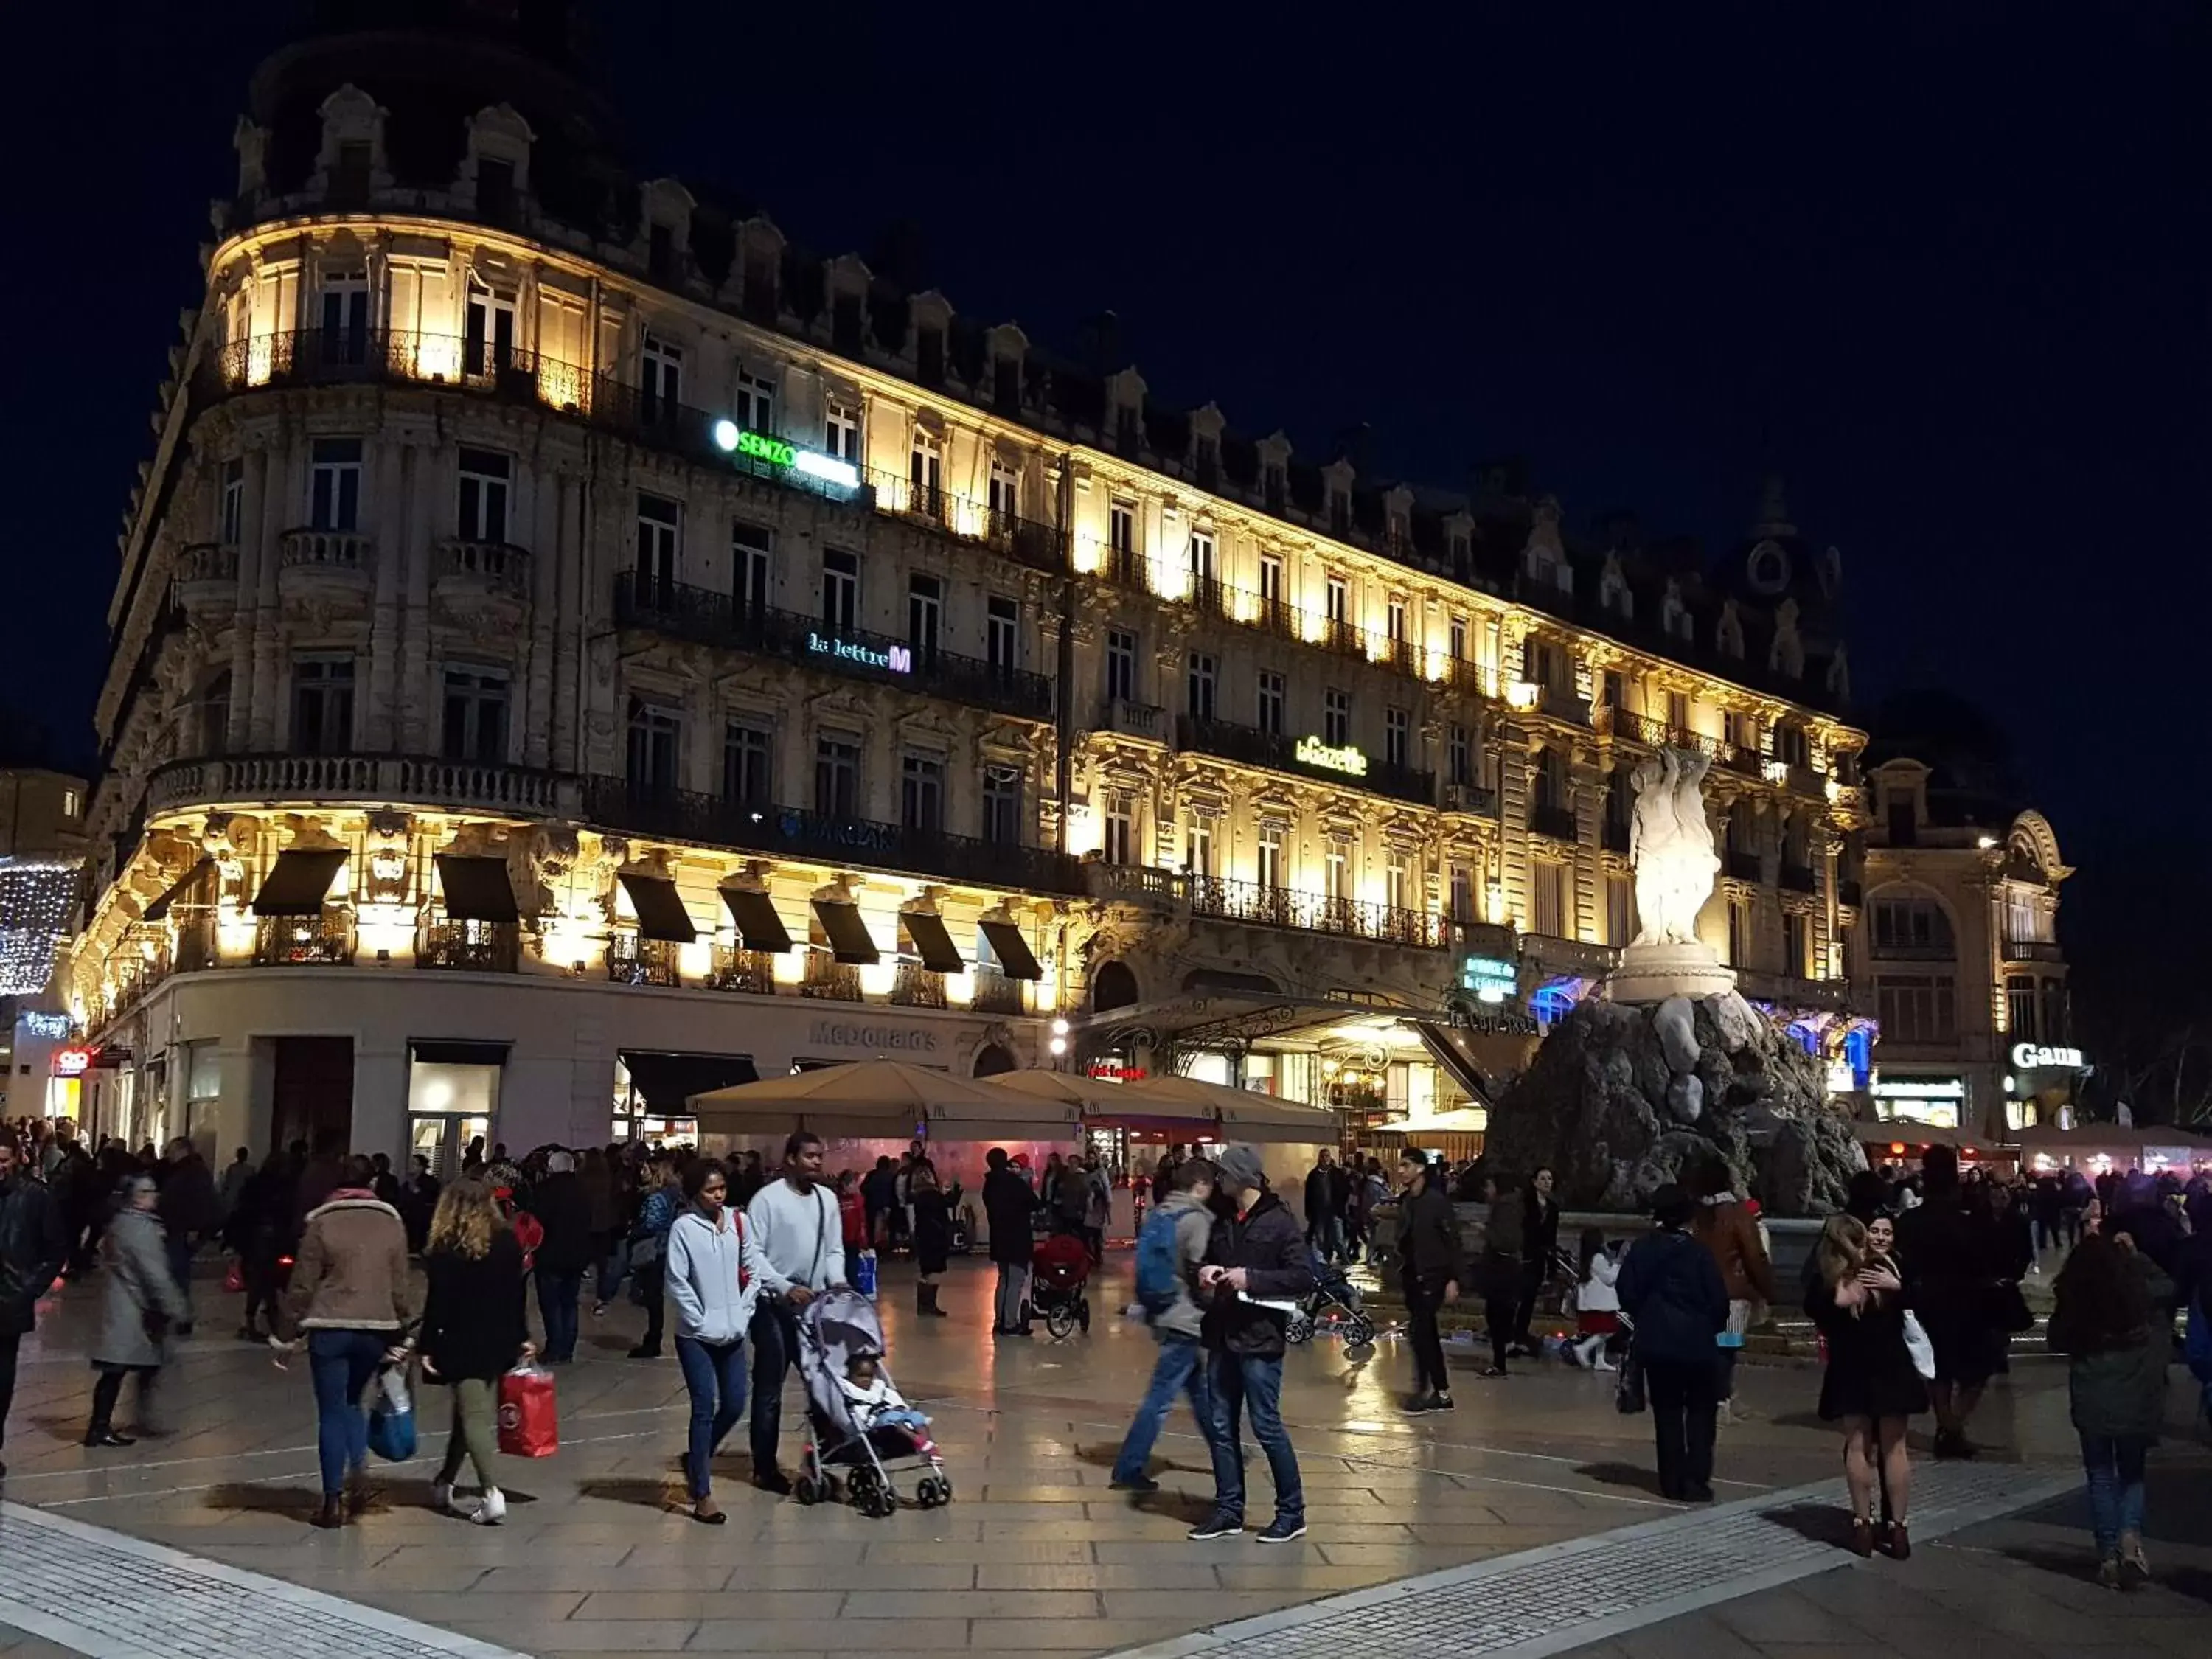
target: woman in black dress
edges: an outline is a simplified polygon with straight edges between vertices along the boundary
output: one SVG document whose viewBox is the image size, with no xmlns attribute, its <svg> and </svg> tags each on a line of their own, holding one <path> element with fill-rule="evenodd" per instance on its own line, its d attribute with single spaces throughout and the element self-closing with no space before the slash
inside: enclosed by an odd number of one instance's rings
<svg viewBox="0 0 2212 1659">
<path fill-rule="evenodd" d="M 945 1311 L 938 1305 L 939 1279 L 947 1271 L 952 1229 L 950 1206 L 932 1163 L 926 1158 L 916 1161 L 909 1170 L 908 1191 L 914 1218 L 914 1244 L 917 1272 L 916 1313 L 922 1316 L 943 1316 Z"/>
<path fill-rule="evenodd" d="M 1841 1423 L 1844 1435 L 1844 1460 L 1852 1508 L 1852 1549 L 1863 1558 L 1875 1553 L 1874 1508 L 1878 1490 L 1887 1499 L 1891 1517 L 1885 1552 L 1901 1561 L 1911 1554 L 1906 1524 L 1909 1490 L 1906 1419 L 1929 1409 L 1929 1395 L 1907 1346 L 1903 1282 L 1893 1257 L 1894 1227 L 1885 1215 L 1866 1224 L 1846 1214 L 1830 1218 L 1818 1246 L 1819 1276 L 1808 1294 L 1806 1310 L 1826 1342 L 1827 1359 L 1818 1412 L 1824 1420 Z"/>
</svg>

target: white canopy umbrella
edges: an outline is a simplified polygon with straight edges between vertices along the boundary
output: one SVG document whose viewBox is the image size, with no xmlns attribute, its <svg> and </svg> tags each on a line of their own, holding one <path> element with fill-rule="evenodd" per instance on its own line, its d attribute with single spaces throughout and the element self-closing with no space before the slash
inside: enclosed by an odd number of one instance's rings
<svg viewBox="0 0 2212 1659">
<path fill-rule="evenodd" d="M 1073 1137 L 1075 1113 L 981 1081 L 893 1060 L 874 1059 L 771 1078 L 688 1097 L 702 1133 L 769 1134 L 805 1129 L 819 1134 L 859 1139 L 908 1139 L 930 1133 L 929 1124 L 942 1123 L 948 1127 L 938 1138 L 957 1139 L 1004 1138 L 1058 1139 Z"/>
<path fill-rule="evenodd" d="M 1334 1145 L 1340 1138 L 1340 1120 L 1334 1109 L 1316 1108 L 1251 1091 L 1209 1083 L 1177 1074 L 1127 1085 L 1132 1096 L 1166 1106 L 1209 1109 L 1218 1125 L 1218 1139 L 1232 1142 Z"/>
</svg>

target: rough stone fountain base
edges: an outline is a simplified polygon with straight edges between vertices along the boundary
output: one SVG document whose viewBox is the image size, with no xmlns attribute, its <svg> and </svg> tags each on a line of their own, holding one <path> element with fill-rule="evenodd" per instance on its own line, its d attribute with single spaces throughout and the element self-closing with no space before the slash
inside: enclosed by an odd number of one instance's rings
<svg viewBox="0 0 2212 1659">
<path fill-rule="evenodd" d="M 1589 997 L 1552 1028 L 1527 1071 L 1509 1088 L 1491 1115 L 1486 1142 L 1489 1163 L 1519 1177 L 1549 1166 L 1562 1207 L 1630 1212 L 1645 1207 L 1653 1192 L 1712 1152 L 1727 1160 L 1739 1193 L 1749 1193 L 1776 1217 L 1820 1216 L 1843 1206 L 1850 1176 L 1866 1164 L 1847 1117 L 1825 1103 L 1821 1065 L 1771 1021 L 1730 990 L 1696 1000 L 1677 996 L 1652 1007 Z"/>
</svg>

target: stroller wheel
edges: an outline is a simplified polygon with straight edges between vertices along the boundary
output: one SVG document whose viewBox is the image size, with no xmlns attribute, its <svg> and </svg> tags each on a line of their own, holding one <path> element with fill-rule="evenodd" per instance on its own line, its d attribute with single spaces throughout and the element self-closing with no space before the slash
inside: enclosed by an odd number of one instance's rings
<svg viewBox="0 0 2212 1659">
<path fill-rule="evenodd" d="M 854 1468 L 846 1482 L 847 1495 L 853 1506 L 864 1514 L 873 1515 L 882 1484 L 875 1470 L 866 1466 Z"/>
<path fill-rule="evenodd" d="M 1063 1305 L 1054 1307 L 1047 1313 L 1046 1321 L 1048 1332 L 1054 1340 L 1063 1340 L 1072 1333 L 1075 1324 L 1075 1316 L 1073 1310 Z"/>
<path fill-rule="evenodd" d="M 818 1478 L 810 1474 L 803 1474 L 793 1483 L 793 1494 L 799 1504 L 811 1506 L 818 1504 L 827 1496 L 826 1483 Z"/>
<path fill-rule="evenodd" d="M 877 1492 L 867 1512 L 874 1518 L 888 1518 L 895 1514 L 898 1507 L 898 1500 L 896 1490 L 886 1485 Z"/>
<path fill-rule="evenodd" d="M 1091 1316 L 1090 1305 L 1086 1298 L 1078 1304 L 1077 1311 L 1077 1318 L 1082 1331 L 1087 1334 L 1091 1328 Z"/>
<path fill-rule="evenodd" d="M 928 1509 L 940 1506 L 949 1500 L 949 1491 L 942 1481 L 933 1476 L 924 1478 L 915 1487 L 915 1500 L 921 1508 Z"/>
<path fill-rule="evenodd" d="M 1315 1327 L 1312 1315 L 1302 1307 L 1290 1316 L 1285 1333 L 1286 1340 L 1294 1345 L 1305 1343 L 1312 1336 Z"/>
</svg>

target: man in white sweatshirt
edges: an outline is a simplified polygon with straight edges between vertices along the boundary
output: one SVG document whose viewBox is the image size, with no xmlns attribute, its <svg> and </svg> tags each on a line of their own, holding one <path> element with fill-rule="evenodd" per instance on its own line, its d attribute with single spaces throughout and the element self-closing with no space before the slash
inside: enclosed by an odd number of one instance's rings
<svg viewBox="0 0 2212 1659">
<path fill-rule="evenodd" d="M 745 1212 L 755 1239 L 775 1276 L 789 1282 L 787 1291 L 761 1294 L 751 1317 L 753 1361 L 750 1434 L 756 1486 L 778 1494 L 788 1494 L 792 1485 L 777 1463 L 783 1384 L 797 1349 L 797 1312 L 817 1291 L 846 1284 L 841 1215 L 836 1197 L 820 1182 L 824 1146 L 819 1137 L 802 1130 L 787 1139 L 780 1178 L 763 1186 L 750 1202 Z"/>
</svg>

